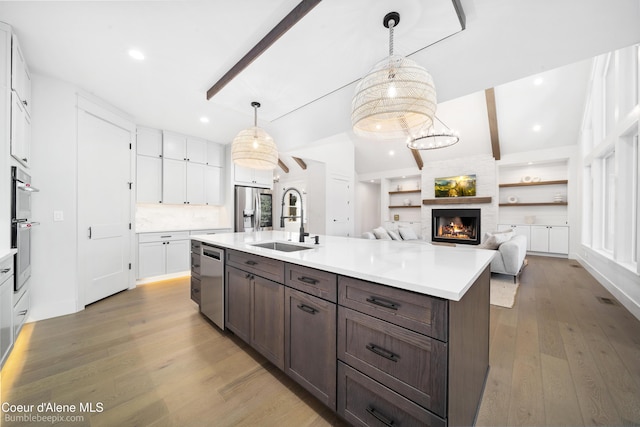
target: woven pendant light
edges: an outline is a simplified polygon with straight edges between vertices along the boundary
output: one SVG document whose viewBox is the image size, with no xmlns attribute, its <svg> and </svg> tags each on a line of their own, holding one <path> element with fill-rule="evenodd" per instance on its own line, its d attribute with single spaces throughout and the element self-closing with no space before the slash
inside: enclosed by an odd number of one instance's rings
<svg viewBox="0 0 640 427">
<path fill-rule="evenodd" d="M 381 139 L 396 139 L 410 137 L 421 129 L 432 127 L 437 105 L 436 92 L 432 77 L 425 69 L 413 61 L 402 56 L 393 54 L 393 28 L 401 21 L 398 12 L 391 12 L 385 16 L 383 23 L 390 31 L 389 57 L 377 63 L 369 73 L 358 83 L 352 103 L 352 112 L 351 117 L 354 132 L 359 135 Z"/>
<path fill-rule="evenodd" d="M 257 109 L 261 104 L 257 102 L 252 102 L 251 105 L 254 109 L 254 126 L 240 131 L 234 139 L 232 143 L 232 152 L 231 154 L 234 164 L 244 167 L 253 169 L 272 170 L 276 168 L 278 163 L 278 149 L 272 137 L 265 131 L 261 128 L 257 127 Z"/>
</svg>

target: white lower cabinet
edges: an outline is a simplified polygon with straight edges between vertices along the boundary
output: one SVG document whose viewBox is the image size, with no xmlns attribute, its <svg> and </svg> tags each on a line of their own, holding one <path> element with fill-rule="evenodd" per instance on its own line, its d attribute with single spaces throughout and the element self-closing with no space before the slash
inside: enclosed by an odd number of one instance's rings
<svg viewBox="0 0 640 427">
<path fill-rule="evenodd" d="M 527 240 L 527 250 L 532 250 L 530 249 L 531 237 L 531 227 L 528 225 L 507 225 L 503 224 L 498 226 L 498 230 L 505 230 L 512 229 L 516 235 L 524 235 Z"/>
<path fill-rule="evenodd" d="M 527 239 L 527 251 L 543 253 L 565 254 L 569 254 L 569 226 L 536 225 L 498 224 L 498 230 L 506 230 L 511 229 L 518 235 L 524 235 Z"/>
<path fill-rule="evenodd" d="M 30 293 L 28 289 L 19 299 L 17 303 L 14 305 L 13 314 L 13 325 L 14 341 L 18 335 L 28 316 L 30 305 Z"/>
<path fill-rule="evenodd" d="M 536 252 L 542 252 L 562 254 L 569 254 L 569 227 L 565 226 L 545 226 L 531 225 L 531 241 L 530 250 Z"/>
<path fill-rule="evenodd" d="M 12 308 L 14 280 L 13 269 L 13 258 L 12 256 L 0 262 L 0 368 L 11 350 L 14 340 L 14 334 L 12 328 L 12 322 L 13 312 Z"/>
<path fill-rule="evenodd" d="M 180 232 L 152 233 L 143 233 L 138 235 L 138 279 L 157 276 L 190 270 L 190 248 L 189 231 L 182 231 Z"/>
</svg>

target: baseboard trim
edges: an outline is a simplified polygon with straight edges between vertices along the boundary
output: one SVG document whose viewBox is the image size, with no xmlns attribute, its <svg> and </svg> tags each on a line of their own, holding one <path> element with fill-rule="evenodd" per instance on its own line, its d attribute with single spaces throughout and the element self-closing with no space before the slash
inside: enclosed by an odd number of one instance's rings
<svg viewBox="0 0 640 427">
<path fill-rule="evenodd" d="M 640 321 L 640 305 L 626 294 L 625 292 L 618 287 L 591 264 L 581 256 L 577 255 L 576 260 L 604 287 L 635 317 Z"/>
</svg>

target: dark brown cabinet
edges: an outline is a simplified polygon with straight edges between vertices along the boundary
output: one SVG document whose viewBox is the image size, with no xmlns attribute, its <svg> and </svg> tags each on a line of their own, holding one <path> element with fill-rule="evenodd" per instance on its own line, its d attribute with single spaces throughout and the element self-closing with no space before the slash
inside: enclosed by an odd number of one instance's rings
<svg viewBox="0 0 640 427">
<path fill-rule="evenodd" d="M 251 276 L 252 286 L 252 311 L 253 316 L 252 323 L 250 344 L 280 369 L 284 369 L 284 286 L 278 283 L 263 278 L 258 276 Z"/>
<path fill-rule="evenodd" d="M 283 262 L 257 256 L 252 256 L 229 250 L 227 254 L 226 276 L 225 287 L 226 303 L 225 326 L 243 340 L 248 343 L 280 369 L 284 369 L 284 285 L 263 277 L 262 275 L 274 278 L 283 278 L 284 266 Z"/>
<path fill-rule="evenodd" d="M 252 286 L 250 273 L 238 269 L 230 266 L 226 266 L 226 292 L 225 327 L 249 344 L 251 333 L 251 290 Z"/>
<path fill-rule="evenodd" d="M 285 372 L 327 406 L 335 410 L 336 406 L 336 304 L 288 287 L 285 290 Z"/>
</svg>

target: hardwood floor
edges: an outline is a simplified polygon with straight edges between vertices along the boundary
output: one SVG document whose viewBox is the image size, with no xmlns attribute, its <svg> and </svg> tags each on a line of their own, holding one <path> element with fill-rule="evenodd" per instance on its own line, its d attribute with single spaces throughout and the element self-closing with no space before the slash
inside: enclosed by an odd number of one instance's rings
<svg viewBox="0 0 640 427">
<path fill-rule="evenodd" d="M 0 401 L 15 404 L 35 404 L 52 402 L 76 405 L 76 411 L 39 413 L 35 409 L 30 415 L 83 416 L 83 420 L 59 424 L 78 426 L 257 426 L 313 426 L 342 425 L 340 420 L 308 393 L 233 335 L 222 333 L 202 318 L 189 298 L 188 280 L 180 279 L 144 285 L 101 301 L 76 314 L 25 325 L 14 350 L 2 371 Z M 604 304 L 595 297 L 614 298 L 574 261 L 553 258 L 529 257 L 529 266 L 524 270 L 515 304 L 512 310 L 491 306 L 490 372 L 477 421 L 478 426 L 524 425 L 640 425 L 640 322 L 618 303 L 611 305 Z M 39 424 L 8 418 L 24 414 L 2 412 L 2 426 Z M 80 403 L 91 403 L 96 411 L 103 404 L 103 412 L 80 411 Z"/>
</svg>

